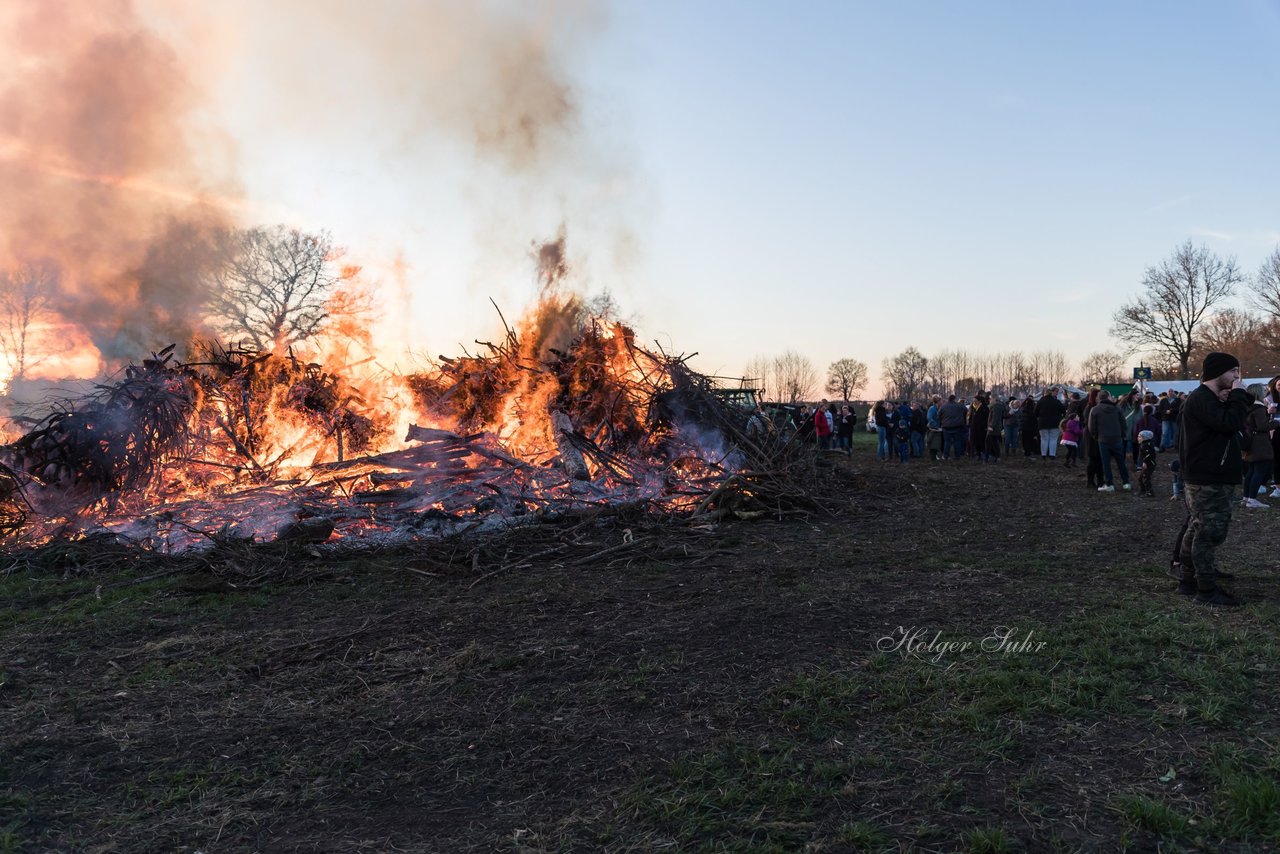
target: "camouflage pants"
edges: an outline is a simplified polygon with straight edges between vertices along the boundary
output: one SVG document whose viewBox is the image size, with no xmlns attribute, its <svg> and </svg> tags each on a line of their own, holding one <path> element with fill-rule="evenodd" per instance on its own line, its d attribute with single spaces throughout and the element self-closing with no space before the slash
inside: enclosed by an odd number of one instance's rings
<svg viewBox="0 0 1280 854">
<path fill-rule="evenodd" d="M 1216 549 L 1226 540 L 1234 501 L 1234 485 L 1203 485 L 1185 484 L 1185 498 L 1190 516 L 1190 524 L 1182 542 L 1180 559 L 1185 572 L 1186 568 L 1193 567 L 1198 581 L 1206 581 L 1209 586 L 1213 586 L 1213 576 L 1216 571 Z"/>
</svg>

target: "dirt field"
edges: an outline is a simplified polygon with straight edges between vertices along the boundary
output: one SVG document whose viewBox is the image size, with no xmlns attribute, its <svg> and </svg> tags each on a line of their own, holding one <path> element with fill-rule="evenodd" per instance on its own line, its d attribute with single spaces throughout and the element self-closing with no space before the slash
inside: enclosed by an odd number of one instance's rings
<svg viewBox="0 0 1280 854">
<path fill-rule="evenodd" d="M 1280 596 L 1274 548 L 1280 510 L 1238 512 L 1222 558 L 1246 607 L 1215 611 L 1175 594 L 1164 569 L 1182 513 L 1161 471 L 1155 498 L 1087 491 L 1082 471 L 1028 461 L 882 464 L 862 445 L 851 462 L 833 459 L 840 514 L 693 527 L 608 519 L 562 527 L 576 554 L 519 561 L 521 541 L 448 544 L 338 561 L 306 555 L 231 553 L 194 573 L 147 561 L 112 569 L 76 548 L 2 578 L 0 851 L 794 851 L 1273 851 L 1280 847 Z"/>
</svg>

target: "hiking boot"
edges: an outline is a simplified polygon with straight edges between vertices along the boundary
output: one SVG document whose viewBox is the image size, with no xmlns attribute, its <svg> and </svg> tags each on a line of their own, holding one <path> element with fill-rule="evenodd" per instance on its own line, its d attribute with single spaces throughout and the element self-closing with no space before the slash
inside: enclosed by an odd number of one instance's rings
<svg viewBox="0 0 1280 854">
<path fill-rule="evenodd" d="M 1236 598 L 1226 591 L 1216 586 L 1208 590 L 1198 589 L 1195 594 L 1194 601 L 1200 604 L 1215 606 L 1232 607 L 1238 607 L 1240 604 Z"/>
<path fill-rule="evenodd" d="M 1198 593 L 1198 589 L 1197 584 L 1193 581 L 1182 580 L 1180 579 L 1176 588 L 1176 592 L 1181 595 L 1194 595 Z"/>
<path fill-rule="evenodd" d="M 1105 485 L 1097 488 L 1098 492 L 1110 493 L 1114 493 L 1116 491 L 1114 485 Z"/>
<path fill-rule="evenodd" d="M 1183 572 L 1182 564 L 1172 563 L 1166 574 L 1170 577 L 1181 582 L 1186 581 L 1191 581 L 1196 577 L 1193 569 L 1190 574 Z M 1228 572 L 1214 571 L 1208 577 L 1217 580 L 1229 581 L 1235 579 L 1234 574 Z"/>
</svg>

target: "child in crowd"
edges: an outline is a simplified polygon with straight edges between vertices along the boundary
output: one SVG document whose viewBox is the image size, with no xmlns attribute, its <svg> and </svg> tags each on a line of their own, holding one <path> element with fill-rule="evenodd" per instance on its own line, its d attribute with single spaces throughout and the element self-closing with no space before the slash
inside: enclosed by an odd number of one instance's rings
<svg viewBox="0 0 1280 854">
<path fill-rule="evenodd" d="M 1173 492 L 1170 500 L 1179 500 L 1183 498 L 1183 483 L 1180 471 L 1180 461 L 1176 456 L 1170 464 L 1173 480 Z"/>
<path fill-rule="evenodd" d="M 1062 424 L 1062 433 L 1059 444 L 1067 449 L 1067 456 L 1063 467 L 1075 467 L 1077 460 L 1078 447 L 1083 434 L 1083 430 L 1078 413 L 1073 412 Z"/>
<path fill-rule="evenodd" d="M 905 464 L 908 460 L 910 449 L 910 439 L 911 413 L 908 405 L 904 402 L 899 410 L 897 419 L 894 425 L 893 437 L 901 462 Z"/>
<path fill-rule="evenodd" d="M 1153 496 L 1152 485 L 1152 480 L 1157 458 L 1157 451 L 1155 447 L 1153 430 L 1143 430 L 1138 433 L 1138 456 L 1140 468 L 1139 477 L 1139 489 L 1142 494 L 1148 496 Z"/>
</svg>

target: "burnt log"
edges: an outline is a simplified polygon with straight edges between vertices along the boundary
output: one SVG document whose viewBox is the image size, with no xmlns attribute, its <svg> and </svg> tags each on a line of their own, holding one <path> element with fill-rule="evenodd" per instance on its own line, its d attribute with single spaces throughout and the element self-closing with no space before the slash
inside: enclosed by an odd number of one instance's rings
<svg viewBox="0 0 1280 854">
<path fill-rule="evenodd" d="M 584 457 L 580 450 L 575 446 L 570 437 L 574 434 L 573 426 L 568 416 L 560 410 L 552 409 L 549 413 L 553 429 L 553 433 L 561 458 L 561 464 L 566 473 L 574 480 L 586 481 L 590 479 L 590 474 Z"/>
<path fill-rule="evenodd" d="M 275 542 L 287 542 L 313 544 L 326 542 L 332 534 L 335 527 L 333 520 L 326 518 L 309 518 L 288 523 L 277 531 Z"/>
</svg>

